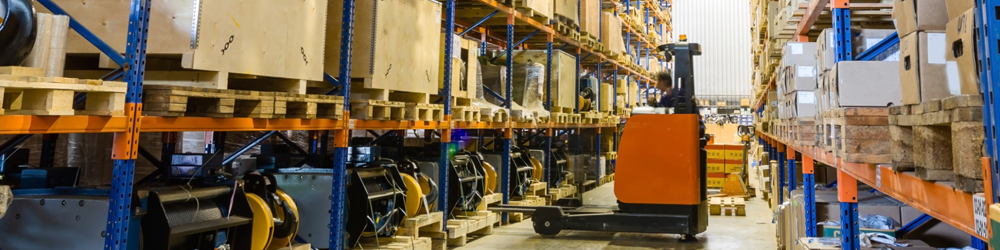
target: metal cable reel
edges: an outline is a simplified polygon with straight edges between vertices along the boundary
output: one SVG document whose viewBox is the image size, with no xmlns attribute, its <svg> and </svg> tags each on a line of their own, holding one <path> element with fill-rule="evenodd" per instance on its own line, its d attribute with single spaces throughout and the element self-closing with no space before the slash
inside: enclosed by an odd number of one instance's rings
<svg viewBox="0 0 1000 250">
<path fill-rule="evenodd" d="M 346 227 L 349 237 L 348 246 L 353 246 L 357 244 L 362 236 L 371 237 L 389 237 L 394 235 L 407 213 L 406 207 L 407 189 L 396 165 L 387 160 L 382 160 L 376 163 L 368 163 L 354 166 L 348 169 L 348 174 L 352 177 L 348 186 L 348 218 Z"/>
<path fill-rule="evenodd" d="M 482 156 L 474 152 L 461 152 L 452 157 L 449 178 L 450 180 L 449 197 L 456 197 L 449 200 L 449 209 L 448 214 L 450 214 L 456 209 L 463 211 L 476 211 L 476 209 L 483 200 L 483 196 L 487 193 L 487 179 Z"/>
<path fill-rule="evenodd" d="M 511 187 L 510 196 L 524 196 L 528 194 L 528 189 L 534 180 L 534 175 L 536 166 L 532 164 L 532 158 L 527 150 L 519 148 L 514 148 L 512 151 L 510 173 Z"/>
<path fill-rule="evenodd" d="M 397 164 L 402 178 L 407 189 L 406 196 L 406 205 L 407 217 L 411 218 L 420 214 L 424 214 L 436 210 L 434 206 L 438 196 L 438 187 L 436 182 L 430 177 L 420 171 L 419 163 L 408 158 Z"/>
<path fill-rule="evenodd" d="M 271 239 L 270 235 L 261 237 L 258 228 L 274 224 L 269 220 L 258 220 L 255 216 L 262 213 L 256 210 L 248 200 L 252 195 L 243 194 L 245 189 L 222 186 L 199 188 L 185 188 L 179 186 L 175 187 L 149 189 L 147 204 L 147 214 L 142 217 L 142 249 L 213 249 L 220 246 L 228 245 L 230 249 L 265 249 L 266 245 Z M 261 244 L 259 239 L 264 239 L 265 244 Z"/>
<path fill-rule="evenodd" d="M 244 176 L 244 188 L 247 192 L 247 198 L 251 206 L 254 210 L 255 232 L 257 232 L 257 221 L 270 221 L 271 229 L 259 228 L 270 232 L 270 237 L 254 237 L 254 244 L 267 239 L 267 243 L 261 247 L 256 244 L 253 249 L 266 249 L 271 250 L 289 246 L 290 243 L 294 238 L 298 230 L 299 222 L 299 214 L 296 204 L 288 194 L 278 188 L 276 184 L 277 180 L 272 174 L 251 174 Z M 258 224 L 263 226 L 266 224 Z"/>
</svg>

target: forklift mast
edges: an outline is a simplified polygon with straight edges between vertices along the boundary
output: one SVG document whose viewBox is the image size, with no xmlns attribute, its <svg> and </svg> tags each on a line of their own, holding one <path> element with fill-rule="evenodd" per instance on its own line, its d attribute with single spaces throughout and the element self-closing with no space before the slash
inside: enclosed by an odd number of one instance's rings
<svg viewBox="0 0 1000 250">
<path fill-rule="evenodd" d="M 674 104 L 676 114 L 697 114 L 698 111 L 693 99 L 695 93 L 693 62 L 693 57 L 702 55 L 700 44 L 696 43 L 688 43 L 685 35 L 681 35 L 680 42 L 662 45 L 658 47 L 658 51 L 663 51 L 666 58 L 666 62 L 674 61 L 673 71 L 674 83 L 674 91 L 682 90 L 686 92 L 681 95 L 685 98 L 675 98 L 675 102 L 680 102 Z"/>
</svg>

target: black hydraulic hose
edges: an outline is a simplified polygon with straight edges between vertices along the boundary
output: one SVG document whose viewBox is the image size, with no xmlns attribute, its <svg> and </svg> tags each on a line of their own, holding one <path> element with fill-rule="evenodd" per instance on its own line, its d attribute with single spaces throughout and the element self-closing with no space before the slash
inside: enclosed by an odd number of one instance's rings
<svg viewBox="0 0 1000 250">
<path fill-rule="evenodd" d="M 8 66 L 19 65 L 29 55 L 33 48 L 37 33 L 35 13 L 31 0 L 0 0 L 0 28 L 0 44 L 5 45 L 0 47 L 0 66 Z"/>
</svg>

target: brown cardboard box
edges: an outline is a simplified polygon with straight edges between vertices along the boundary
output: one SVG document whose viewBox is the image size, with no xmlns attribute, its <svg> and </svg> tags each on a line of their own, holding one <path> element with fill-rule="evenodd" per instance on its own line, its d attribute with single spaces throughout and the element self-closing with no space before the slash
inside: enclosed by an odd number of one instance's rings
<svg viewBox="0 0 1000 250">
<path fill-rule="evenodd" d="M 792 65 L 789 72 L 788 81 L 787 91 L 810 91 L 815 89 L 816 85 L 815 79 L 817 74 L 817 68 L 813 65 Z"/>
<path fill-rule="evenodd" d="M 902 97 L 900 90 L 900 76 L 895 69 L 899 67 L 899 62 L 873 61 L 843 61 L 837 63 L 831 73 L 835 80 L 831 84 L 828 95 L 832 96 L 838 107 L 884 107 L 890 103 L 899 104 Z"/>
<path fill-rule="evenodd" d="M 946 0 L 894 0 L 893 16 L 898 34 L 901 38 L 915 31 L 943 31 L 948 20 L 947 11 L 945 5 Z"/>
<path fill-rule="evenodd" d="M 817 39 L 816 45 L 817 49 L 817 53 L 816 55 L 818 68 L 821 70 L 827 70 L 832 69 L 836 59 L 836 43 L 834 37 L 834 30 L 831 28 L 827 28 L 822 31 Z"/>
<path fill-rule="evenodd" d="M 967 11 L 975 7 L 975 0 L 946 0 L 946 7 L 948 15 L 949 20 L 954 19 L 962 15 Z"/>
<path fill-rule="evenodd" d="M 918 104 L 922 101 L 929 101 L 951 96 L 947 83 L 945 47 L 946 38 L 944 33 L 932 33 L 920 31 L 911 34 L 900 39 L 900 78 L 903 104 Z"/>
<path fill-rule="evenodd" d="M 974 9 L 970 9 L 961 15 L 953 19 L 948 23 L 946 37 L 946 65 L 947 69 L 949 90 L 952 95 L 962 95 L 979 94 L 979 77 L 977 73 L 975 42 L 973 38 L 974 28 L 975 13 Z"/>
<path fill-rule="evenodd" d="M 816 63 L 817 44 L 812 42 L 787 42 L 783 49 L 782 60 L 782 66 L 799 65 L 815 65 Z"/>
</svg>

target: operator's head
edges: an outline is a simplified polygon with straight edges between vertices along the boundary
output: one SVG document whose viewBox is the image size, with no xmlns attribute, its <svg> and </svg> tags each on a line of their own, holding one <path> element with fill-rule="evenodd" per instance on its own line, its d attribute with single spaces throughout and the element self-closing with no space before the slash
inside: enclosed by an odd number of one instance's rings
<svg viewBox="0 0 1000 250">
<path fill-rule="evenodd" d="M 673 86 L 672 85 L 672 76 L 670 72 L 668 71 L 662 71 L 657 74 L 657 81 L 656 88 L 661 91 L 669 94 Z"/>
</svg>

